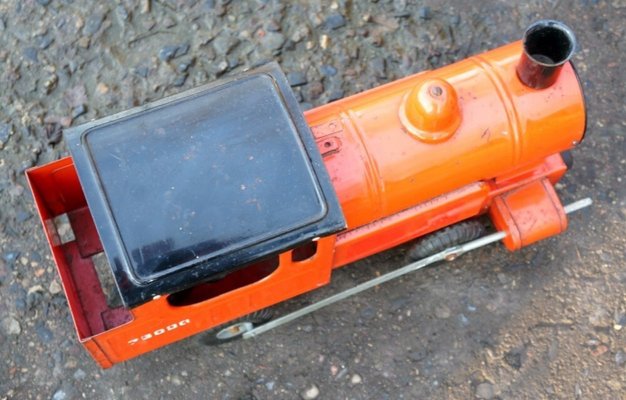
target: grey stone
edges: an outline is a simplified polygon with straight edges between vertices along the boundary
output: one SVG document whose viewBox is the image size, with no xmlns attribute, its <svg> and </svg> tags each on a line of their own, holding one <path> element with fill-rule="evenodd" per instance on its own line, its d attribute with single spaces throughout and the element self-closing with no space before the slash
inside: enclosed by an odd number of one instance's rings
<svg viewBox="0 0 626 400">
<path fill-rule="evenodd" d="M 149 68 L 144 66 L 138 66 L 133 69 L 133 73 L 141 77 L 146 78 L 148 78 L 147 77 L 149 73 Z"/>
<path fill-rule="evenodd" d="M 100 28 L 105 17 L 105 13 L 97 12 L 87 18 L 83 30 L 83 34 L 87 36 L 91 36 L 97 32 Z"/>
<path fill-rule="evenodd" d="M 342 27 L 346 25 L 345 17 L 339 13 L 333 13 L 326 17 L 324 24 L 326 28 L 334 30 Z"/>
<path fill-rule="evenodd" d="M 227 59 L 230 70 L 238 66 L 240 62 L 238 57 L 235 55 L 231 56 L 230 55 Z"/>
<path fill-rule="evenodd" d="M 320 72 L 325 76 L 335 76 L 337 73 L 337 69 L 331 65 L 322 65 L 320 68 Z"/>
<path fill-rule="evenodd" d="M 307 83 L 308 82 L 306 76 L 303 72 L 297 71 L 295 72 L 289 72 L 287 75 L 287 79 L 290 85 L 290 86 L 295 87 L 303 85 Z"/>
<path fill-rule="evenodd" d="M 265 23 L 265 28 L 267 31 L 276 32 L 280 30 L 280 24 L 279 24 L 274 20 L 270 20 Z"/>
<path fill-rule="evenodd" d="M 36 47 L 28 46 L 30 47 L 25 47 L 22 52 L 23 56 L 28 60 L 32 61 L 33 62 L 38 62 L 38 50 Z"/>
<path fill-rule="evenodd" d="M 299 104 L 300 108 L 302 111 L 306 111 L 313 108 L 313 104 L 312 104 L 308 102 L 303 102 Z"/>
<path fill-rule="evenodd" d="M 278 32 L 266 32 L 265 36 L 261 40 L 261 45 L 266 48 L 273 51 L 279 50 L 285 42 L 285 38 L 283 34 Z"/>
<path fill-rule="evenodd" d="M 37 335 L 41 341 L 45 343 L 49 343 L 51 342 L 53 338 L 53 334 L 50 329 L 47 328 L 43 322 L 38 322 L 35 326 L 35 330 Z"/>
<path fill-rule="evenodd" d="M 0 328 L 2 328 L 2 331 L 7 335 L 16 335 L 16 336 L 21 334 L 21 327 L 18 321 L 14 318 L 9 316 L 4 318 L 0 321 Z"/>
<path fill-rule="evenodd" d="M 330 92 L 328 100 L 331 101 L 339 100 L 340 99 L 344 97 L 344 91 L 341 89 L 335 89 Z"/>
<path fill-rule="evenodd" d="M 118 5 L 115 10 L 115 12 L 120 19 L 120 20 L 125 21 L 127 21 L 129 18 L 129 14 L 126 8 L 122 5 Z"/>
<path fill-rule="evenodd" d="M 425 359 L 427 354 L 425 350 L 418 350 L 410 352 L 407 355 L 410 360 L 416 362 L 417 362 L 421 361 Z"/>
<path fill-rule="evenodd" d="M 622 350 L 620 350 L 616 352 L 615 357 L 615 361 L 618 366 L 624 366 L 626 363 L 626 353 Z"/>
<path fill-rule="evenodd" d="M 476 390 L 476 396 L 480 399 L 490 399 L 494 398 L 495 394 L 494 391 L 493 384 L 489 382 L 484 382 L 477 385 Z"/>
<path fill-rule="evenodd" d="M 435 314 L 437 318 L 444 319 L 449 318 L 451 314 L 451 310 L 446 305 L 442 304 L 435 308 Z"/>
<path fill-rule="evenodd" d="M 407 0 L 394 0 L 393 3 L 394 10 L 397 12 L 402 12 L 406 10 L 407 4 Z"/>
<path fill-rule="evenodd" d="M 54 38 L 51 34 L 47 34 L 41 37 L 40 37 L 38 41 L 38 45 L 41 50 L 45 50 L 46 49 L 51 45 L 54 40 Z"/>
<path fill-rule="evenodd" d="M 523 357 L 524 353 L 523 349 L 513 349 L 513 350 L 506 352 L 504 356 L 504 359 L 507 364 L 517 370 L 518 370 L 522 367 L 523 361 Z"/>
<path fill-rule="evenodd" d="M 32 216 L 32 214 L 31 213 L 24 210 L 18 210 L 16 214 L 16 221 L 21 224 L 29 220 Z"/>
<path fill-rule="evenodd" d="M 432 12 L 430 8 L 431 7 L 425 6 L 418 8 L 418 17 L 424 20 L 428 20 L 432 18 Z"/>
<path fill-rule="evenodd" d="M 183 73 L 187 72 L 192 64 L 193 64 L 194 60 L 193 58 L 189 59 L 184 59 L 176 62 L 176 69 L 178 73 Z"/>
<path fill-rule="evenodd" d="M 25 289 L 18 283 L 13 283 L 9 288 L 10 298 L 13 299 L 14 304 L 17 311 L 21 311 L 21 312 L 26 310 L 27 302 L 27 293 Z"/>
<path fill-rule="evenodd" d="M 84 114 L 88 111 L 87 110 L 86 105 L 82 104 L 72 109 L 72 114 L 71 112 L 72 119 L 75 119 Z"/>
<path fill-rule="evenodd" d="M 218 55 L 226 55 L 230 53 L 233 48 L 239 44 L 239 39 L 231 36 L 220 36 L 215 38 L 213 42 L 213 47 Z"/>
<path fill-rule="evenodd" d="M 86 373 L 83 370 L 79 368 L 74 372 L 73 377 L 76 380 L 81 380 L 85 378 L 86 377 Z"/>
<path fill-rule="evenodd" d="M 319 389 L 315 384 L 311 384 L 303 393 L 302 391 L 301 397 L 305 400 L 311 400 L 316 399 L 319 395 L 320 394 Z"/>
<path fill-rule="evenodd" d="M 392 312 L 396 312 L 400 310 L 406 306 L 409 303 L 410 299 L 406 296 L 401 296 L 392 300 L 390 306 L 390 311 Z"/>
<path fill-rule="evenodd" d="M 381 78 L 385 78 L 386 76 L 386 64 L 384 59 L 380 57 L 372 59 L 368 63 L 368 68 L 374 73 L 376 77 Z"/>
<path fill-rule="evenodd" d="M 2 148 L 4 144 L 6 144 L 8 141 L 13 132 L 12 125 L 7 123 L 0 123 L 0 148 Z"/>
<path fill-rule="evenodd" d="M 67 394 L 63 389 L 59 389 L 53 394 L 52 399 L 53 400 L 63 400 L 67 399 Z"/>
<path fill-rule="evenodd" d="M 185 43 L 184 44 L 168 45 L 165 46 L 159 51 L 158 56 L 162 61 L 168 61 L 172 59 L 186 55 L 190 48 L 189 44 Z"/>
<path fill-rule="evenodd" d="M 173 80 L 172 84 L 174 87 L 178 87 L 183 86 L 188 76 L 187 74 L 180 74 L 182 75 L 178 75 L 174 81 Z"/>
</svg>

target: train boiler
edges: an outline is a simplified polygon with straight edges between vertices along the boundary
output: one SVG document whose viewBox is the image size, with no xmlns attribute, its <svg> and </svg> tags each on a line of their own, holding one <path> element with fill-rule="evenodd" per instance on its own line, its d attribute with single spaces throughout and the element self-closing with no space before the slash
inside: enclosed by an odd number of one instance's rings
<svg viewBox="0 0 626 400">
<path fill-rule="evenodd" d="M 274 63 L 121 113 L 66 130 L 65 137 L 71 156 L 27 170 L 27 178 L 53 255 L 79 339 L 94 359 L 104 368 L 212 328 L 208 341 L 217 342 L 249 337 L 395 277 L 498 240 L 513 251 L 566 230 L 568 213 L 589 204 L 590 200 L 563 207 L 553 186 L 569 168 L 569 150 L 582 141 L 585 132 L 586 116 L 581 82 L 570 60 L 576 45 L 573 32 L 559 21 L 541 20 L 531 25 L 521 40 L 439 69 L 423 72 L 302 113 L 281 70 Z M 413 240 L 410 264 L 298 311 L 270 321 L 270 306 L 328 284 L 334 269 Z M 489 218 L 496 232 L 481 237 L 484 230 L 476 217 Z M 70 224 L 71 235 L 59 228 L 60 220 Z"/>
</svg>

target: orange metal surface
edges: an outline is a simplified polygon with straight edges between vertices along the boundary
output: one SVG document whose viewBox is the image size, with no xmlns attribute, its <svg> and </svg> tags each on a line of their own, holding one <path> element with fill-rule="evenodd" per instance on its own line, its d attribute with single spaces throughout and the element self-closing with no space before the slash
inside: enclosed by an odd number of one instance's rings
<svg viewBox="0 0 626 400">
<path fill-rule="evenodd" d="M 278 268 L 270 275 L 254 283 L 192 305 L 174 306 L 169 303 L 166 296 L 158 297 L 149 302 L 131 310 L 122 308 L 108 309 L 103 291 L 96 277 L 96 272 L 91 258 L 94 254 L 81 254 L 80 249 L 90 248 L 103 251 L 95 233 L 95 227 L 85 226 L 85 220 L 70 220 L 74 232 L 83 231 L 83 236 L 76 236 L 76 240 L 62 243 L 52 220 L 57 216 L 85 210 L 86 203 L 71 158 L 65 158 L 28 171 L 28 178 L 36 203 L 68 301 L 79 339 L 97 362 L 104 368 L 181 339 L 249 313 L 269 306 L 324 285 L 329 282 L 336 235 L 318 239 L 316 253 L 311 257 L 301 261 L 292 261 L 292 250 L 280 254 Z M 116 326 L 107 326 L 107 316 L 113 313 L 128 314 L 114 319 Z M 86 233 L 90 228 L 94 232 Z"/>
<path fill-rule="evenodd" d="M 86 288 L 81 278 L 88 275 L 90 284 L 94 282 L 95 270 L 91 257 L 102 249 L 71 159 L 67 158 L 28 171 L 28 178 L 65 291 L 79 338 L 100 366 L 107 367 L 326 284 L 330 278 L 331 270 L 467 218 L 490 211 L 497 224 L 512 233 L 507 246 L 514 249 L 565 229 L 566 223 L 552 186 L 567 170 L 559 154 L 582 139 L 585 117 L 581 88 L 571 65 L 566 63 L 554 86 L 541 90 L 530 89 L 518 81 L 515 69 L 522 45 L 518 42 L 437 70 L 421 73 L 309 111 L 305 115 L 317 142 L 348 223 L 348 229 L 340 234 L 320 239 L 315 255 L 302 261 L 293 261 L 291 250 L 280 254 L 278 269 L 260 280 L 189 305 L 173 306 L 165 294 L 133 309 L 108 308 L 101 288 Z M 77 240 L 62 244 L 53 223 L 53 218 L 66 213 L 69 218 Z"/>
<path fill-rule="evenodd" d="M 306 112 L 305 116 L 319 144 L 326 140 L 340 143 L 340 149 L 324 156 L 324 160 L 341 203 L 350 230 L 371 224 L 412 208 L 419 204 L 477 182 L 484 182 L 521 174 L 537 175 L 542 172 L 534 172 L 547 158 L 572 147 L 582 139 L 585 125 L 585 114 L 582 90 L 571 64 L 565 64 L 554 86 L 540 90 L 528 88 L 518 80 L 515 69 L 522 50 L 521 41 L 511 44 L 439 69 L 414 75 Z M 458 108 L 460 123 L 454 134 L 442 140 L 425 141 L 411 133 L 404 125 L 408 119 L 401 116 L 405 101 L 416 99 L 410 95 L 424 86 L 428 88 L 439 83 L 447 97 L 456 92 L 457 102 L 451 109 Z M 376 252 L 397 244 L 387 232 L 373 228 L 367 234 L 360 232 L 360 239 L 344 240 L 339 236 L 334 264 L 340 266 L 373 253 L 367 243 L 389 243 L 389 247 L 378 244 Z M 440 219 L 441 227 L 467 217 L 452 207 L 447 212 L 448 218 Z M 443 115 L 444 123 L 450 123 L 450 107 L 442 106 L 438 111 L 433 107 L 430 117 Z M 415 217 L 415 237 L 433 230 L 416 227 L 429 221 Z M 446 81 L 454 91 L 441 84 Z"/>
<path fill-rule="evenodd" d="M 494 224 L 498 230 L 508 232 L 503 242 L 509 250 L 517 250 L 532 243 L 563 232 L 567 227 L 567 218 L 559 199 L 550 181 L 544 178 L 525 185 L 495 198 L 489 213 Z"/>
</svg>

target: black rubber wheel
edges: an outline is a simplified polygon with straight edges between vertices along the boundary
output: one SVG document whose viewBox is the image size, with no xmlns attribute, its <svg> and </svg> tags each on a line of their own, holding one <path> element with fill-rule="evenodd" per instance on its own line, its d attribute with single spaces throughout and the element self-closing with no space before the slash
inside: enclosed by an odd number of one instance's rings
<svg viewBox="0 0 626 400">
<path fill-rule="evenodd" d="M 485 225 L 480 220 L 472 219 L 452 225 L 430 234 L 418 240 L 416 244 L 411 247 L 408 252 L 408 259 L 415 261 L 428 257 L 444 250 L 449 247 L 459 245 L 476 239 L 483 235 L 485 231 Z"/>
<path fill-rule="evenodd" d="M 267 322 L 273 318 L 273 311 L 267 308 L 252 313 L 212 329 L 204 334 L 201 340 L 206 345 L 214 346 L 230 342 L 241 339 L 244 333 L 262 324 Z"/>
</svg>

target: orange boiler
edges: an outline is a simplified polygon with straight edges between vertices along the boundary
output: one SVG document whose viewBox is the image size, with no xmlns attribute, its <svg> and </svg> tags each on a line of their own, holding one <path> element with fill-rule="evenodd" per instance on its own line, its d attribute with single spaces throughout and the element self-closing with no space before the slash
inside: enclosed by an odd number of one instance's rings
<svg viewBox="0 0 626 400">
<path fill-rule="evenodd" d="M 281 70 L 275 63 L 65 131 L 65 139 L 72 156 L 27 171 L 27 176 L 81 343 L 99 364 L 105 368 L 206 330 L 205 342 L 214 344 L 255 335 L 258 329 L 287 323 L 299 313 L 272 320 L 271 306 L 329 283 L 333 269 L 416 239 L 408 254 L 415 269 L 486 244 L 481 216 L 488 215 L 497 231 L 488 241 L 502 240 L 508 249 L 515 250 L 566 230 L 568 208 L 562 206 L 553 186 L 572 164 L 569 150 L 584 138 L 586 117 L 582 86 L 570 60 L 576 44 L 572 31 L 559 21 L 541 20 L 530 26 L 522 40 L 433 71 L 423 72 L 302 113 Z M 384 281 L 376 279 L 320 302 L 319 308 Z M 72 235 L 62 235 L 61 224 L 70 224 Z"/>
</svg>

